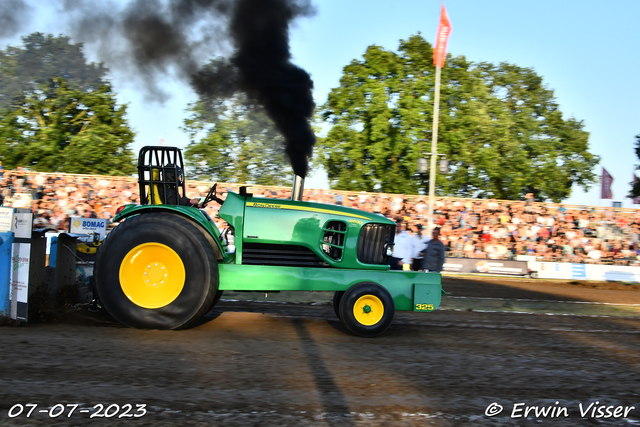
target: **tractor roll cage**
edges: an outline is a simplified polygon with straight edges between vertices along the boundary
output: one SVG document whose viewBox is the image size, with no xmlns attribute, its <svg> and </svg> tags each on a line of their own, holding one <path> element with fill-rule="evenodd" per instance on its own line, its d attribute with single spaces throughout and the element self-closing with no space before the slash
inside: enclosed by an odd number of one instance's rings
<svg viewBox="0 0 640 427">
<path fill-rule="evenodd" d="M 140 201 L 140 205 L 153 204 L 161 204 L 166 203 L 166 196 L 169 191 L 177 191 L 176 204 L 181 196 L 185 196 L 186 192 L 184 174 L 184 164 L 181 151 L 175 147 L 151 146 L 145 146 L 140 150 L 138 160 L 138 166 Z M 173 179 L 168 179 L 167 176 L 169 171 L 173 171 Z M 160 185 L 163 191 L 159 190 Z M 179 167 L 181 171 L 177 171 Z"/>
</svg>

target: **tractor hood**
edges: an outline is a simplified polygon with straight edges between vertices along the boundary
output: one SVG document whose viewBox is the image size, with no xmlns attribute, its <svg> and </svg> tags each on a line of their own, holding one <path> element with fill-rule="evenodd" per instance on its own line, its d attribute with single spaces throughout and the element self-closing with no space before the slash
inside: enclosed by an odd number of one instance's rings
<svg viewBox="0 0 640 427">
<path fill-rule="evenodd" d="M 385 254 L 387 244 L 392 244 L 395 227 L 394 222 L 380 215 L 340 206 L 291 200 L 246 197 L 230 192 L 218 214 L 235 228 L 237 263 L 243 263 L 243 256 L 249 262 L 248 256 L 258 254 L 258 258 L 263 265 L 268 257 L 281 254 L 283 259 L 293 251 L 302 251 L 291 258 L 299 261 L 304 258 L 310 260 L 308 266 L 324 266 L 346 268 L 389 268 Z M 307 250 L 313 253 L 317 258 L 312 257 Z"/>
</svg>

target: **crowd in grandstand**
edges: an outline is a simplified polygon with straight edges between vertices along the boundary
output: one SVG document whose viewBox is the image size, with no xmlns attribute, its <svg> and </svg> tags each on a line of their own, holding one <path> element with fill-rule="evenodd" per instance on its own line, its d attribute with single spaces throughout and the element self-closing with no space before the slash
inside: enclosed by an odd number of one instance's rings
<svg viewBox="0 0 640 427">
<path fill-rule="evenodd" d="M 523 201 L 509 201 L 437 198 L 434 207 L 434 219 L 450 257 L 501 259 L 514 259 L 520 255 L 534 256 L 539 260 L 581 263 L 604 263 L 624 265 L 640 265 L 640 211 L 632 213 L 586 207 L 579 209 L 567 209 L 561 205 L 549 205 L 535 202 L 529 193 Z M 139 190 L 136 178 L 63 175 L 28 172 L 19 166 L 16 170 L 3 170 L 0 162 L 0 202 L 7 206 L 19 206 L 20 202 L 29 204 L 34 214 L 34 228 L 47 228 L 69 231 L 69 217 L 112 218 L 117 207 L 131 203 L 139 203 Z M 403 245 L 411 245 L 413 256 L 417 257 L 427 239 L 428 198 L 423 196 L 346 192 L 308 189 L 304 191 L 304 201 L 343 205 L 382 215 L 402 223 L 397 232 L 406 234 L 395 240 Z M 257 197 L 289 199 L 291 190 L 280 187 L 252 186 L 250 191 Z M 187 197 L 204 197 L 210 186 L 206 184 L 188 183 Z M 211 202 L 205 209 L 215 221 L 219 229 L 226 228 L 226 223 L 217 216 L 219 205 Z M 238 191 L 238 185 L 219 188 L 222 199 L 226 191 Z"/>
</svg>

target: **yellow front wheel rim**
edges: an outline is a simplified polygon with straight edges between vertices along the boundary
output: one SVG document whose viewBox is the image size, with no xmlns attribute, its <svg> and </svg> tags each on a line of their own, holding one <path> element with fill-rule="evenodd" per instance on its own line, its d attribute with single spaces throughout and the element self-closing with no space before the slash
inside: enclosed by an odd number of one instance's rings
<svg viewBox="0 0 640 427">
<path fill-rule="evenodd" d="M 371 295 L 364 295 L 357 300 L 353 308 L 354 317 L 357 322 L 368 327 L 374 325 L 380 321 L 384 314 L 384 306 L 381 300 L 377 296 Z"/>
<path fill-rule="evenodd" d="M 185 283 L 185 267 L 180 257 L 172 248 L 159 243 L 153 242 L 139 245 L 127 253 L 122 262 L 119 272 L 120 285 L 125 295 L 135 304 L 143 308 L 154 309 L 166 306 L 175 300 L 181 293 Z"/>
</svg>

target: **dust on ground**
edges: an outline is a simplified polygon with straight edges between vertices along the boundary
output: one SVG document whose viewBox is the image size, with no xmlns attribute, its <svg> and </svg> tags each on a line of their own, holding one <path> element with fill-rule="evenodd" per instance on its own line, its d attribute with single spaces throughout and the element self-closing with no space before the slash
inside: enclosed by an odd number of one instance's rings
<svg viewBox="0 0 640 427">
<path fill-rule="evenodd" d="M 640 421 L 640 320 L 633 306 L 640 303 L 640 286 L 611 283 L 571 282 L 524 279 L 445 277 L 442 308 L 431 313 L 397 312 L 387 333 L 371 340 L 350 335 L 334 315 L 329 292 L 273 294 L 227 293 L 199 327 L 184 331 L 138 330 L 122 327 L 105 313 L 89 313 L 84 306 L 68 306 L 63 314 L 45 321 L 0 328 L 0 425 L 167 425 L 387 426 L 530 425 L 637 425 Z M 579 413 L 594 403 L 628 410 L 627 417 L 599 417 L 597 412 Z M 29 419 L 23 414 L 9 419 L 8 410 L 29 403 L 38 405 Z M 588 313 L 568 313 L 557 304 L 590 307 Z M 601 312 L 612 307 L 626 307 L 616 316 Z M 99 407 L 111 408 L 112 417 L 88 417 L 106 412 Z M 504 409 L 490 418 L 485 413 L 488 407 Z M 520 417 L 528 407 L 538 407 L 538 416 L 532 408 L 528 417 Z M 79 405 L 69 418 L 71 405 Z M 52 418 L 63 407 L 64 414 Z"/>
</svg>

